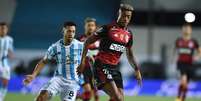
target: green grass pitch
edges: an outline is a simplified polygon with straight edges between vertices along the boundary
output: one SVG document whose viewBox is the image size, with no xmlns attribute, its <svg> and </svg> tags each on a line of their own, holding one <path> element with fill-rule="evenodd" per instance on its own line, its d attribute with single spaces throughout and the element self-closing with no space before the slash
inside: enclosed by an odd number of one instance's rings
<svg viewBox="0 0 201 101">
<path fill-rule="evenodd" d="M 131 97 L 131 96 L 128 97 L 129 96 L 125 97 L 125 101 L 174 101 L 174 98 L 172 97 L 162 97 L 146 96 L 135 96 Z M 28 95 L 22 94 L 10 93 L 6 96 L 5 101 L 34 101 L 35 95 Z M 201 101 L 201 98 L 189 98 L 185 101 Z M 108 101 L 108 97 L 106 96 L 101 96 L 100 99 L 100 101 Z M 52 101 L 59 101 L 61 100 L 57 97 L 51 100 Z"/>
</svg>

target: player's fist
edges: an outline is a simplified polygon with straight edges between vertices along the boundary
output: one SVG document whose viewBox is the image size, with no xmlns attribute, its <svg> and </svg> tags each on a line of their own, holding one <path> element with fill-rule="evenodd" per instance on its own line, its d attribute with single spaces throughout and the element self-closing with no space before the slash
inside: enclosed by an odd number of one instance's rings
<svg viewBox="0 0 201 101">
<path fill-rule="evenodd" d="M 135 73 L 136 78 L 139 86 L 142 86 L 142 78 L 140 70 L 136 70 Z"/>
<path fill-rule="evenodd" d="M 27 85 L 32 82 L 35 78 L 35 76 L 33 75 L 26 75 L 25 79 L 23 81 L 24 85 Z"/>
<path fill-rule="evenodd" d="M 83 61 L 77 68 L 77 73 L 80 74 L 84 72 L 84 68 L 85 64 Z"/>
</svg>

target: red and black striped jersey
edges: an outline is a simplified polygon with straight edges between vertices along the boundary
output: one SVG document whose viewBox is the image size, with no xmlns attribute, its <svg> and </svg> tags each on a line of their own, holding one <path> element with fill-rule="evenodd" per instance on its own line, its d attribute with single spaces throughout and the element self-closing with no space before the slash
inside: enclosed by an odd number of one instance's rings
<svg viewBox="0 0 201 101">
<path fill-rule="evenodd" d="M 133 43 L 133 37 L 132 32 L 127 29 L 121 28 L 116 24 L 108 24 L 110 25 L 105 25 L 100 28 L 94 35 L 95 37 L 99 38 L 100 41 L 99 52 L 96 57 L 96 59 L 100 60 L 102 63 L 114 65 L 118 64 L 119 60 L 120 57 L 123 52 L 126 51 L 126 48 L 131 47 Z"/>
<path fill-rule="evenodd" d="M 194 51 L 199 48 L 199 44 L 198 43 L 195 39 L 185 40 L 182 38 L 178 38 L 175 43 L 175 46 L 178 54 L 178 58 L 177 61 L 180 62 L 191 64 L 193 63 L 193 59 Z"/>
</svg>

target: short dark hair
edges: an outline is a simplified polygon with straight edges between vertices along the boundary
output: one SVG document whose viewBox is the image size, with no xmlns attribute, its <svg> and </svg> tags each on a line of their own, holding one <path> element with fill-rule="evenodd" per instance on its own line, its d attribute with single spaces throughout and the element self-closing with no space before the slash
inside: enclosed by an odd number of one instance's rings
<svg viewBox="0 0 201 101">
<path fill-rule="evenodd" d="M 63 27 L 71 26 L 75 26 L 76 28 L 76 24 L 74 22 L 70 21 L 66 21 L 66 23 L 65 21 Z"/>
<path fill-rule="evenodd" d="M 134 9 L 132 5 L 128 4 L 120 4 L 120 10 L 123 11 L 134 11 Z"/>
<path fill-rule="evenodd" d="M 0 22 L 0 26 L 7 26 L 9 25 L 5 22 Z"/>
<path fill-rule="evenodd" d="M 88 17 L 84 20 L 85 24 L 89 22 L 95 22 L 96 24 L 96 19 L 94 18 Z"/>
</svg>

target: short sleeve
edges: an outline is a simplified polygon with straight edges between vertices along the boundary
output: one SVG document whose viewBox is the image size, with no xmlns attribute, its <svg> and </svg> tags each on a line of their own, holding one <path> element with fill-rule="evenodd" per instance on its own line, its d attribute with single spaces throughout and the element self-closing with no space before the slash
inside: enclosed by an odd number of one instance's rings
<svg viewBox="0 0 201 101">
<path fill-rule="evenodd" d="M 96 36 L 100 38 L 105 37 L 106 37 L 106 35 L 108 31 L 108 29 L 106 25 L 105 25 L 101 27 L 94 33 L 94 36 Z"/>
<path fill-rule="evenodd" d="M 199 48 L 199 44 L 197 40 L 194 40 L 194 48 L 197 49 Z"/>
<path fill-rule="evenodd" d="M 8 48 L 11 52 L 15 52 L 14 51 L 13 38 L 12 40 L 12 37 L 9 41 L 9 45 Z"/>
<path fill-rule="evenodd" d="M 129 48 L 132 47 L 133 43 L 133 33 L 130 31 L 129 31 L 131 35 L 129 39 L 129 41 L 126 46 L 127 47 Z"/>
<path fill-rule="evenodd" d="M 53 45 L 49 47 L 44 58 L 44 59 L 51 60 L 55 60 L 56 58 L 56 45 L 53 44 Z"/>
<path fill-rule="evenodd" d="M 175 41 L 175 46 L 173 47 L 178 48 L 179 46 L 179 39 L 178 37 Z"/>
</svg>

